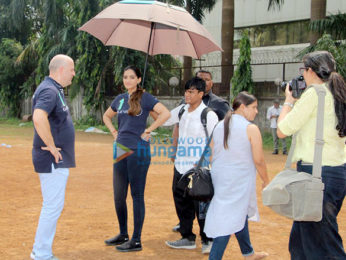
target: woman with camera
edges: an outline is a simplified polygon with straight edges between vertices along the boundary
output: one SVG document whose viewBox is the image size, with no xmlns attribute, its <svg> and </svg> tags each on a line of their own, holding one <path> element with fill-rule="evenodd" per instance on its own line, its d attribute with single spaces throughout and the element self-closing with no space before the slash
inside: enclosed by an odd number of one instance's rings
<svg viewBox="0 0 346 260">
<path fill-rule="evenodd" d="M 315 85 L 322 85 L 326 90 L 324 114 L 323 136 L 324 142 L 322 156 L 322 180 L 325 185 L 323 203 L 323 219 L 318 222 L 304 222 L 294 221 L 289 239 L 289 251 L 293 260 L 308 259 L 346 259 L 346 255 L 343 246 L 342 239 L 338 232 L 337 216 L 341 208 L 346 192 L 346 155 L 345 151 L 346 129 L 346 87 L 343 78 L 335 70 L 335 61 L 332 55 L 326 51 L 316 51 L 303 56 L 304 67 L 300 69 L 306 82 L 307 88 L 298 100 L 293 97 L 287 83 L 285 94 L 286 99 L 278 120 L 278 128 L 277 132 L 280 139 L 296 133 L 296 148 L 293 155 L 293 161 L 297 161 L 297 171 L 312 173 L 312 166 L 314 153 L 318 100 L 317 92 L 313 89 Z"/>
<path fill-rule="evenodd" d="M 257 207 L 256 192 L 256 169 L 259 174 L 263 182 L 262 189 L 267 185 L 269 181 L 262 148 L 262 140 L 260 131 L 258 127 L 250 122 L 255 119 L 257 112 L 257 99 L 252 95 L 244 91 L 239 93 L 233 102 L 232 106 L 233 110 L 228 111 L 224 120 L 219 123 L 215 128 L 211 144 L 213 157 L 212 162 L 211 175 L 215 193 L 212 199 L 207 213 L 204 231 L 208 237 L 215 238 L 212 247 L 208 260 L 221 260 L 231 235 L 235 234 L 239 244 L 242 254 L 246 260 L 256 260 L 265 258 L 268 254 L 264 252 L 255 252 L 250 241 L 248 226 L 248 219 L 254 221 L 259 221 L 259 216 Z"/>
</svg>

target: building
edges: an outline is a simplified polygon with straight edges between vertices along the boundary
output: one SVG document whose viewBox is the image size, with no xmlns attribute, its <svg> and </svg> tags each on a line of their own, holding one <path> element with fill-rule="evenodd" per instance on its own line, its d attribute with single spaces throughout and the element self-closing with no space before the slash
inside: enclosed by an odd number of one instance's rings
<svg viewBox="0 0 346 260">
<path fill-rule="evenodd" d="M 280 9 L 272 10 L 268 11 L 268 0 L 235 0 L 235 25 L 234 39 L 236 48 L 241 37 L 241 30 L 248 29 L 252 48 L 252 56 L 251 58 L 253 78 L 255 85 L 257 97 L 261 99 L 260 108 L 260 113 L 257 122 L 261 128 L 265 128 L 265 121 L 264 117 L 265 107 L 271 105 L 273 99 L 282 94 L 275 82 L 286 81 L 298 76 L 298 69 L 302 64 L 297 56 L 300 52 L 309 45 L 309 34 L 308 29 L 310 17 L 310 0 L 286 0 Z M 203 24 L 212 35 L 215 40 L 221 45 L 222 5 L 222 0 L 218 0 L 210 13 L 206 14 Z M 213 80 L 217 86 L 221 81 L 221 52 L 215 52 L 203 56 L 201 60 L 195 64 L 209 70 L 213 73 Z M 327 9 L 326 14 L 335 14 L 339 12 L 346 13 L 346 0 L 327 0 Z M 233 64 L 236 64 L 239 56 L 239 49 L 235 49 L 233 56 Z"/>
</svg>

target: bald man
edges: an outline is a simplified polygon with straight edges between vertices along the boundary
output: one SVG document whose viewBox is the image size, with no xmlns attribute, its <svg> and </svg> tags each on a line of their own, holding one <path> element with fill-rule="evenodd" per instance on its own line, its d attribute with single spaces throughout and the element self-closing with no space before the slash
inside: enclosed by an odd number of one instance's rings
<svg viewBox="0 0 346 260">
<path fill-rule="evenodd" d="M 73 60 L 68 56 L 60 54 L 52 58 L 49 65 L 49 74 L 37 88 L 34 94 L 32 103 L 34 130 L 34 136 L 32 154 L 33 165 L 40 179 L 43 202 L 33 247 L 30 257 L 36 260 L 54 260 L 59 259 L 52 254 L 52 246 L 55 234 L 57 222 L 63 209 L 64 203 L 66 185 L 69 174 L 69 168 L 75 167 L 75 151 L 74 147 L 75 139 L 75 132 L 69 109 L 66 102 L 63 89 L 71 84 L 72 80 L 75 75 Z"/>
</svg>

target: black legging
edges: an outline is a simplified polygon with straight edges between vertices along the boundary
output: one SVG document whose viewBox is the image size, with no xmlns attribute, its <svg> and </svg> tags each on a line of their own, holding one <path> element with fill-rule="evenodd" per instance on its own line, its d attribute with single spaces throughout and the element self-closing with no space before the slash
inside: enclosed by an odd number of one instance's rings
<svg viewBox="0 0 346 260">
<path fill-rule="evenodd" d="M 120 234 L 124 235 L 128 235 L 127 222 L 127 209 L 126 200 L 129 183 L 131 187 L 131 194 L 133 201 L 134 229 L 132 239 L 134 241 L 141 241 L 141 233 L 145 215 L 144 193 L 147 174 L 151 158 L 150 157 L 150 152 L 145 154 L 138 154 L 138 150 L 134 150 L 133 154 L 114 164 L 113 171 L 113 183 L 115 207 L 120 229 Z"/>
</svg>

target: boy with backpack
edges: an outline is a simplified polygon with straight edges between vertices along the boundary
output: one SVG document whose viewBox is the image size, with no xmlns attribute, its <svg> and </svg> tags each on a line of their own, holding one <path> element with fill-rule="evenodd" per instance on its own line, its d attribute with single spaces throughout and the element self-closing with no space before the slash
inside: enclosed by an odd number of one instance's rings
<svg viewBox="0 0 346 260">
<path fill-rule="evenodd" d="M 180 221 L 180 227 L 179 231 L 182 237 L 181 239 L 174 241 L 166 241 L 167 246 L 178 249 L 192 249 L 196 248 L 195 240 L 196 236 L 192 231 L 193 221 L 195 217 L 195 209 L 194 200 L 184 195 L 184 190 L 176 186 L 183 174 L 193 167 L 199 160 L 208 139 L 211 134 L 214 127 L 218 121 L 218 116 L 201 101 L 205 93 L 206 85 L 205 81 L 199 77 L 195 77 L 185 83 L 185 104 L 182 104 L 171 111 L 171 117 L 166 121 L 165 126 L 173 125 L 179 122 L 179 136 L 176 156 L 174 164 L 173 190 L 173 194 L 176 211 Z M 202 232 L 204 227 L 200 227 Z"/>
</svg>

